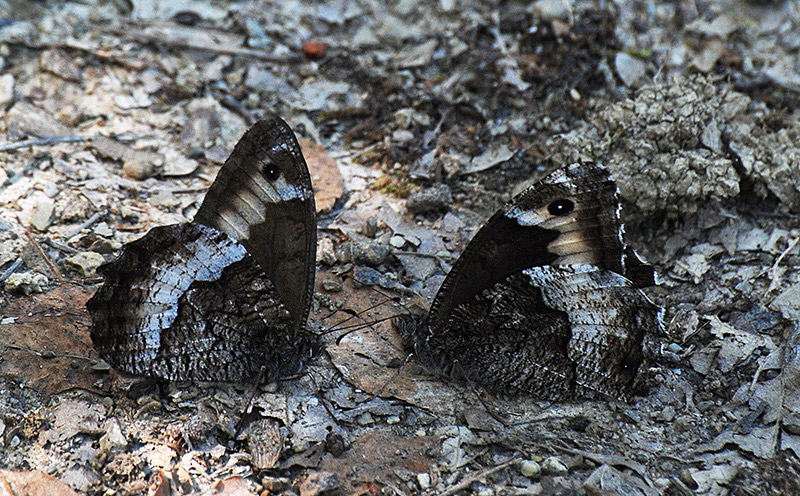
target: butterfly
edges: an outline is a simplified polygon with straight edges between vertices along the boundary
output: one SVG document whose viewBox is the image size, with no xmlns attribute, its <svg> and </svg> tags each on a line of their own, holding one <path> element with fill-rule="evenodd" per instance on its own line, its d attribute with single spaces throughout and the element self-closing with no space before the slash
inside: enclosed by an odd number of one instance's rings
<svg viewBox="0 0 800 496">
<path fill-rule="evenodd" d="M 480 385 L 493 392 L 510 395 L 525 394 L 548 400 L 567 400 L 581 398 L 627 398 L 631 393 L 644 358 L 643 341 L 647 333 L 658 334 L 662 328 L 662 312 L 639 288 L 655 284 L 654 267 L 645 264 L 625 242 L 617 188 L 604 167 L 593 163 L 580 163 L 556 170 L 520 193 L 494 214 L 471 240 L 446 277 L 425 316 L 399 318 L 396 324 L 406 346 L 427 366 Z"/>
<path fill-rule="evenodd" d="M 282 119 L 275 117 L 257 122 L 242 137 L 216 177 L 192 222 L 152 228 L 144 237 L 125 245 L 117 258 L 97 269 L 105 278 L 104 284 L 86 304 L 92 317 L 91 338 L 96 350 L 111 366 L 124 373 L 168 380 L 239 381 L 254 377 L 264 366 L 268 380 L 297 372 L 316 347 L 315 338 L 306 329 L 315 276 L 316 218 L 314 197 L 309 172 L 294 133 Z"/>
</svg>

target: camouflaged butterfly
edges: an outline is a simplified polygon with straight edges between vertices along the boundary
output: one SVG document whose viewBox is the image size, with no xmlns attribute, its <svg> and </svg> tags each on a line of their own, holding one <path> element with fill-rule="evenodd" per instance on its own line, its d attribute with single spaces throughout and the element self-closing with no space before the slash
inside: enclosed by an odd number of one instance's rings
<svg viewBox="0 0 800 496">
<path fill-rule="evenodd" d="M 582 398 L 625 398 L 630 394 L 644 358 L 643 339 L 647 333 L 656 334 L 662 329 L 662 310 L 652 303 L 639 288 L 654 284 L 654 269 L 644 263 L 624 242 L 617 188 L 606 170 L 598 164 L 574 164 L 551 173 L 518 195 L 491 217 L 468 244 L 440 288 L 426 316 L 398 318 L 398 329 L 407 347 L 427 365 L 501 394 L 528 394 L 542 399 L 563 400 Z"/>
<path fill-rule="evenodd" d="M 118 258 L 98 269 L 106 281 L 86 305 L 92 316 L 91 339 L 100 356 L 121 372 L 170 380 L 237 381 L 251 378 L 266 366 L 267 380 L 298 372 L 317 342 L 305 328 L 313 290 L 315 267 L 316 223 L 314 198 L 309 173 L 295 136 L 285 122 L 277 117 L 256 123 L 240 140 L 209 190 L 193 222 L 154 228 L 141 238 L 124 246 Z"/>
</svg>

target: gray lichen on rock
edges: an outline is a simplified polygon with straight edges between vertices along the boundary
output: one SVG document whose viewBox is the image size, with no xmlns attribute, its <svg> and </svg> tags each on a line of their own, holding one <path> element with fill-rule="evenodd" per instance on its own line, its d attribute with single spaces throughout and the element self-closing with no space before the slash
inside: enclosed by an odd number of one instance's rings
<svg viewBox="0 0 800 496">
<path fill-rule="evenodd" d="M 800 207 L 800 150 L 797 146 L 800 129 L 798 125 L 770 134 L 761 122 L 766 111 L 747 96 L 732 90 L 720 82 L 701 76 L 680 76 L 667 83 L 657 84 L 640 89 L 633 98 L 609 106 L 594 115 L 585 127 L 555 138 L 548 143 L 551 157 L 555 163 L 565 164 L 580 160 L 598 161 L 607 165 L 617 179 L 622 197 L 627 203 L 636 207 L 635 217 L 646 217 L 656 212 L 680 216 L 695 213 L 702 202 L 738 197 L 742 176 L 737 171 L 738 161 L 754 186 L 754 192 L 763 198 L 772 192 L 790 209 Z"/>
</svg>

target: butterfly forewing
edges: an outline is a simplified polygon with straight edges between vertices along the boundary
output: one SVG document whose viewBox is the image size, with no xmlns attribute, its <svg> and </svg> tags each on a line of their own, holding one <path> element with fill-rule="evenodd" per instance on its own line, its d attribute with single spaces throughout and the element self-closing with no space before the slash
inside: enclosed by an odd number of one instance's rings
<svg viewBox="0 0 800 496">
<path fill-rule="evenodd" d="M 602 168 L 591 166 L 571 167 L 559 170 L 524 191 L 491 217 L 472 239 L 447 276 L 431 306 L 430 316 L 433 327 L 440 325 L 453 308 L 505 278 L 526 268 L 557 263 L 561 252 L 569 251 L 588 260 L 595 260 L 601 267 L 620 271 L 622 244 L 619 235 L 619 220 L 617 210 L 616 187 Z M 549 215 L 548 206 L 562 199 L 571 199 L 575 208 L 561 219 L 552 216 L 543 223 L 541 217 Z"/>
<path fill-rule="evenodd" d="M 314 196 L 309 173 L 296 138 L 286 123 L 278 117 L 256 123 L 241 139 L 217 176 L 195 217 L 195 222 L 216 228 L 240 242 L 266 272 L 292 316 L 294 333 L 304 326 L 308 315 L 314 282 L 315 266 L 316 229 Z"/>
</svg>

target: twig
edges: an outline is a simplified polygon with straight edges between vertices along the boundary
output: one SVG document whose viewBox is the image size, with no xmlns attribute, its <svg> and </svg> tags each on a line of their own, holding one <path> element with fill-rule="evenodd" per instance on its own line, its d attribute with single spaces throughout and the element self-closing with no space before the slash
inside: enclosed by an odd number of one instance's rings
<svg viewBox="0 0 800 496">
<path fill-rule="evenodd" d="M 122 142 L 127 143 L 136 141 L 140 139 L 149 139 L 154 135 L 134 136 L 126 133 L 124 134 L 106 136 L 102 135 L 88 136 L 58 136 L 46 138 L 27 140 L 10 143 L 0 146 L 0 152 L 12 151 L 23 148 L 38 146 L 42 146 L 53 145 L 62 143 L 85 142 L 90 142 L 99 137 L 107 137 Z"/>
<path fill-rule="evenodd" d="M 49 238 L 44 238 L 42 242 L 47 245 L 55 249 L 68 253 L 73 254 L 80 253 L 82 251 L 62 243 L 57 242 Z"/>
<path fill-rule="evenodd" d="M 418 252 L 406 251 L 394 251 L 393 254 L 398 255 L 415 256 L 425 258 L 429 258 L 440 262 L 440 257 L 434 254 L 430 254 Z"/>
<path fill-rule="evenodd" d="M 202 193 L 208 191 L 209 187 L 199 187 L 197 188 L 188 188 L 171 190 L 169 193 L 174 194 L 191 194 Z"/>
<path fill-rule="evenodd" d="M 0 277 L 0 282 L 2 282 L 9 278 L 22 264 L 23 262 L 22 258 L 17 258 L 13 263 Z"/>
<path fill-rule="evenodd" d="M 54 144 L 75 142 L 90 141 L 92 137 L 74 136 L 59 136 L 55 137 L 29 140 L 11 143 L 0 146 L 0 152 L 10 151 L 28 147 L 50 145 Z"/>
<path fill-rule="evenodd" d="M 270 62 L 280 62 L 287 63 L 304 61 L 305 57 L 300 53 L 292 53 L 284 55 L 274 55 L 261 50 L 210 42 L 205 40 L 212 37 L 207 35 L 201 39 L 196 36 L 189 39 L 182 37 L 173 37 L 162 31 L 158 31 L 163 26 L 143 24 L 134 26 L 130 29 L 109 29 L 107 32 L 130 39 L 142 44 L 155 44 L 219 54 L 248 57 Z M 158 32 L 154 33 L 147 31 L 147 27 L 152 27 Z"/>
<path fill-rule="evenodd" d="M 0 481 L 2 484 L 0 487 L 1 488 L 3 489 L 2 496 L 16 496 L 16 493 L 14 492 L 6 478 L 1 474 L 0 475 Z"/>
<path fill-rule="evenodd" d="M 107 212 L 103 211 L 95 213 L 86 221 L 65 237 L 66 240 L 69 240 L 74 237 L 81 233 L 82 230 L 88 228 L 100 219 Z"/>
<path fill-rule="evenodd" d="M 50 268 L 60 282 L 65 282 L 65 280 L 59 272 L 54 264 L 47 255 L 39 243 L 31 233 L 30 231 L 26 229 L 25 233 L 28 238 L 43 258 L 46 263 Z"/>
<path fill-rule="evenodd" d="M 478 481 L 510 466 L 518 462 L 520 457 L 516 455 L 509 460 L 495 467 L 482 471 L 474 476 L 459 483 L 451 487 L 451 488 L 440 494 L 440 496 L 451 496 L 462 490 L 466 489 L 474 482 Z"/>
<path fill-rule="evenodd" d="M 57 358 L 67 358 L 87 361 L 91 362 L 95 360 L 94 359 L 84 356 L 66 353 L 62 354 L 59 354 L 52 352 L 47 351 L 43 352 L 35 350 L 33 348 L 16 345 L 12 344 L 10 345 L 6 345 L 6 348 L 15 350 L 22 351 L 44 358 L 48 359 Z"/>
<path fill-rule="evenodd" d="M 769 271 L 770 281 L 770 285 L 765 294 L 767 295 L 779 287 L 781 278 L 781 274 L 779 272 L 779 265 L 790 251 L 793 250 L 800 240 L 800 237 L 796 237 L 790 242 L 785 250 L 780 254 L 771 268 L 763 271 L 756 277 L 759 277 Z"/>
</svg>

